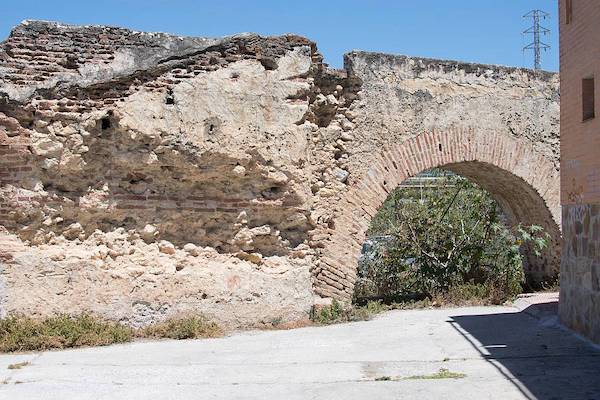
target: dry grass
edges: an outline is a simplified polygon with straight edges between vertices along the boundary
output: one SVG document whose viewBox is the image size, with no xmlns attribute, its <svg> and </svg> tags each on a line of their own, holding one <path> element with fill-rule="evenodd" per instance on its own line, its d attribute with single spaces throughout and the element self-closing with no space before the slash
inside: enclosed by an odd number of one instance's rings
<svg viewBox="0 0 600 400">
<path fill-rule="evenodd" d="M 502 304 L 507 301 L 506 295 L 500 290 L 490 285 L 464 283 L 462 284 L 451 287 L 447 292 L 435 294 L 432 299 L 433 303 L 445 306 L 472 306 L 495 305 Z"/>
<path fill-rule="evenodd" d="M 60 315 L 45 318 L 41 320 L 19 315 L 10 316 L 0 321 L 0 351 L 5 352 L 44 350 L 54 348 L 66 348 L 84 346 L 98 346 L 129 341 L 133 338 L 131 328 L 112 322 L 108 322 L 86 314 L 76 316 Z"/>
<path fill-rule="evenodd" d="M 392 310 L 426 309 L 444 307 L 486 306 L 503 304 L 514 299 L 507 299 L 503 292 L 492 286 L 473 284 L 462 284 L 453 287 L 443 293 L 436 294 L 431 298 L 427 298 L 420 300 L 409 300 L 387 303 L 380 300 L 370 300 L 362 305 L 345 306 L 334 300 L 330 306 L 321 307 L 312 311 L 311 320 L 318 325 L 325 325 L 348 322 L 369 320 L 378 314 Z"/>
<path fill-rule="evenodd" d="M 289 321 L 283 322 L 281 318 L 276 318 L 269 322 L 264 322 L 255 324 L 250 327 L 250 329 L 263 330 L 289 330 L 307 327 L 316 325 L 313 321 L 308 318 Z"/>
<path fill-rule="evenodd" d="M 165 321 L 150 325 L 138 331 L 136 336 L 147 338 L 160 338 L 183 339 L 214 338 L 223 336 L 224 332 L 217 324 L 208 320 L 202 316 L 182 316 L 169 319 Z"/>
<path fill-rule="evenodd" d="M 0 320 L 0 352 L 41 351 L 51 349 L 59 349 L 86 346 L 102 346 L 111 344 L 129 342 L 136 338 L 166 338 L 179 339 L 210 338 L 222 336 L 224 331 L 216 324 L 201 316 L 190 316 L 174 318 L 137 330 L 119 323 L 109 321 L 87 314 L 83 314 L 75 316 L 60 315 L 39 319 L 18 315 L 13 315 Z M 19 365 L 14 364 L 15 370 Z"/>
</svg>

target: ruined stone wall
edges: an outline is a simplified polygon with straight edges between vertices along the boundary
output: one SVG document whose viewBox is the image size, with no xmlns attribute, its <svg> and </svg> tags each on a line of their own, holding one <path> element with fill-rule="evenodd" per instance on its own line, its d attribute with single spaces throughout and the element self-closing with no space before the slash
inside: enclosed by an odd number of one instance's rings
<svg viewBox="0 0 600 400">
<path fill-rule="evenodd" d="M 201 311 L 230 326 L 305 318 L 312 304 L 310 269 L 315 252 L 306 244 L 313 225 L 310 218 L 310 190 L 303 166 L 308 165 L 311 125 L 303 123 L 309 110 L 309 98 L 320 63 L 312 42 L 293 36 L 266 39 L 251 35 L 214 40 L 176 38 L 168 35 L 134 33 L 121 29 L 97 27 L 82 28 L 30 21 L 16 28 L 9 39 L 2 44 L 0 119 L 2 140 L 1 224 L 3 228 L 3 313 L 17 311 L 35 314 L 88 310 L 138 326 L 180 312 Z"/>
<path fill-rule="evenodd" d="M 434 166 L 444 166 L 470 177 L 492 192 L 516 220 L 541 223 L 557 237 L 557 76 L 514 69 L 364 53 L 348 54 L 345 71 L 328 70 L 312 42 L 294 35 L 266 38 L 250 34 L 217 39 L 183 38 L 103 27 L 76 27 L 44 22 L 26 22 L 16 28 L 0 48 L 0 312 L 44 313 L 89 311 L 133 325 L 143 325 L 177 313 L 201 312 L 228 326 L 260 325 L 306 318 L 312 305 L 324 298 L 350 299 L 353 290 L 357 253 L 370 217 L 392 188 L 407 177 Z M 546 276 L 554 273 L 553 254 L 530 270 Z"/>
</svg>

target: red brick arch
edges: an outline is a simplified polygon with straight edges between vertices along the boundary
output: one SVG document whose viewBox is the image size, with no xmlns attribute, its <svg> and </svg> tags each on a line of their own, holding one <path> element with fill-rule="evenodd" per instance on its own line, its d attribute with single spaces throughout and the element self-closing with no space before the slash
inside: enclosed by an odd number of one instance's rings
<svg viewBox="0 0 600 400">
<path fill-rule="evenodd" d="M 504 134 L 466 130 L 452 130 L 423 133 L 402 142 L 388 145 L 374 158 L 368 171 L 354 183 L 342 199 L 335 218 L 333 232 L 323 249 L 322 257 L 314 271 L 314 290 L 320 296 L 349 300 L 353 293 L 358 258 L 370 221 L 390 192 L 406 179 L 430 168 L 441 167 L 455 172 L 472 180 L 490 192 L 502 207 L 510 222 L 541 225 L 551 234 L 552 242 L 546 253 L 540 259 L 527 254 L 525 265 L 526 272 L 535 279 L 556 274 L 560 263 L 560 234 L 559 171 L 552 161 L 534 150 L 530 143 Z"/>
</svg>

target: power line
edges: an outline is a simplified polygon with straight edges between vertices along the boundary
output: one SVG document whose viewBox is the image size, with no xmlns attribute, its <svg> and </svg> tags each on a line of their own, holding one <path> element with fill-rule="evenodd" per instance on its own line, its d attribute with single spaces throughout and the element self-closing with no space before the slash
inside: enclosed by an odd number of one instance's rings
<svg viewBox="0 0 600 400">
<path fill-rule="evenodd" d="M 525 34 L 533 34 L 533 42 L 522 48 L 523 52 L 529 50 L 533 50 L 534 54 L 534 70 L 541 70 L 541 51 L 550 49 L 549 45 L 541 41 L 541 36 L 549 34 L 550 30 L 540 25 L 540 20 L 543 19 L 549 18 L 549 14 L 541 10 L 533 10 L 523 16 L 523 18 L 531 18 L 533 21 L 533 26 L 522 32 Z"/>
</svg>

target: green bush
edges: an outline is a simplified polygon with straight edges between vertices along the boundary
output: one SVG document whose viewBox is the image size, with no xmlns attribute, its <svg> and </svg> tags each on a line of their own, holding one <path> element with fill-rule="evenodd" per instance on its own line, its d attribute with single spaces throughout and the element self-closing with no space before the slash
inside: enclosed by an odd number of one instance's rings
<svg viewBox="0 0 600 400">
<path fill-rule="evenodd" d="M 487 192 L 465 179 L 455 175 L 439 172 L 436 188 L 424 190 L 409 188 L 399 189 L 392 193 L 373 220 L 368 235 L 376 238 L 372 251 L 363 257 L 359 265 L 359 277 L 355 290 L 355 301 L 367 298 L 393 300 L 442 297 L 462 301 L 478 298 L 494 303 L 501 303 L 521 293 L 525 279 L 521 249 L 526 246 L 537 254 L 548 245 L 548 235 L 538 226 L 520 226 L 508 227 L 498 205 Z"/>
<path fill-rule="evenodd" d="M 334 299 L 331 305 L 319 308 L 314 311 L 311 319 L 316 323 L 325 325 L 340 322 L 345 319 L 345 311 L 342 306 L 338 301 Z"/>
</svg>

